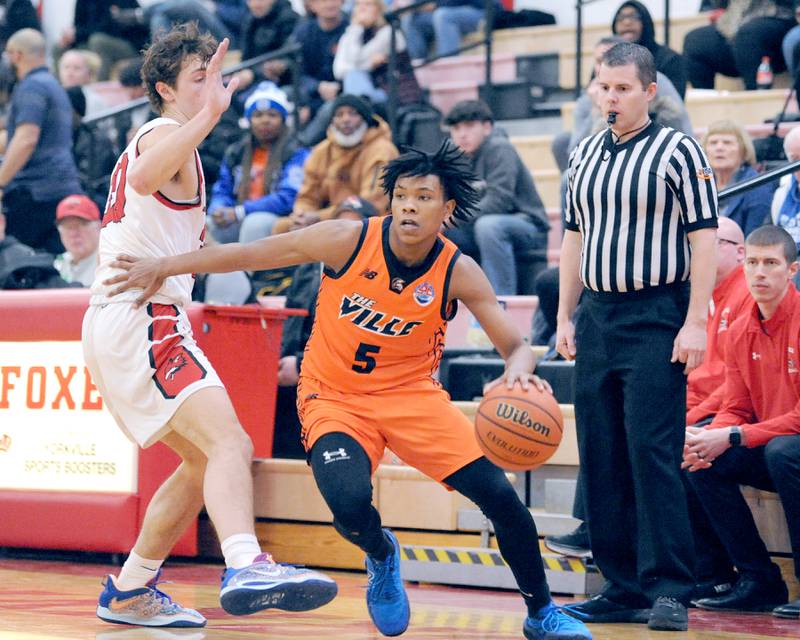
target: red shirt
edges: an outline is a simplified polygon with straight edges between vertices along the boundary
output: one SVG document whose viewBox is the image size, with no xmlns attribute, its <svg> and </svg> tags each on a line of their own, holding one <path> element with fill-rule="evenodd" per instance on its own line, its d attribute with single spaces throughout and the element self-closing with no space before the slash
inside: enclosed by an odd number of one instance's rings
<svg viewBox="0 0 800 640">
<path fill-rule="evenodd" d="M 707 348 L 705 358 L 701 366 L 691 372 L 688 377 L 687 400 L 687 425 L 693 424 L 710 415 L 716 414 L 721 407 L 724 384 L 725 346 L 730 328 L 734 321 L 755 304 L 748 289 L 742 265 L 738 267 L 724 279 L 713 291 L 707 324 Z"/>
<path fill-rule="evenodd" d="M 726 371 L 723 407 L 708 428 L 714 428 L 741 425 L 746 445 L 751 448 L 764 445 L 776 436 L 800 434 L 800 311 L 800 294 L 792 283 L 772 318 L 765 320 L 761 318 L 758 306 L 754 305 L 752 312 L 740 317 L 731 327 L 725 361 Z"/>
</svg>

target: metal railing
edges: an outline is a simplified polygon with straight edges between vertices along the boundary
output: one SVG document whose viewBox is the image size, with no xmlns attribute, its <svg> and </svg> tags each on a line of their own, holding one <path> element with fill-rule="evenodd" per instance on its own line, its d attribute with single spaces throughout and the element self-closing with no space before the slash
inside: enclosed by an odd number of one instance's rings
<svg viewBox="0 0 800 640">
<path fill-rule="evenodd" d="M 116 107 L 106 109 L 82 119 L 80 127 L 92 137 L 92 156 L 90 157 L 88 174 L 85 178 L 93 191 L 107 183 L 110 176 L 100 165 L 99 144 L 107 144 L 107 130 L 102 129 L 110 120 L 117 124 L 126 116 L 149 103 L 145 96 Z M 286 59 L 291 73 L 295 105 L 298 105 L 300 93 L 300 78 L 301 46 L 295 42 L 274 51 L 243 61 L 225 69 L 222 76 L 228 77 L 242 70 L 253 68 L 270 60 Z M 125 131 L 118 131 L 118 137 L 116 141 L 118 154 L 125 148 Z M 299 129 L 299 109 L 295 108 L 292 114 L 295 129 Z"/>
<path fill-rule="evenodd" d="M 389 83 L 389 90 L 387 104 L 387 112 L 391 129 L 395 132 L 397 121 L 397 34 L 400 18 L 405 14 L 427 5 L 431 4 L 431 0 L 419 0 L 402 7 L 387 12 L 383 15 L 391 29 L 390 42 L 390 52 L 388 64 Z M 423 63 L 415 66 L 416 69 L 430 64 L 440 59 L 455 56 L 467 51 L 483 46 L 485 47 L 485 81 L 487 101 L 491 104 L 492 88 L 491 72 L 494 12 L 495 11 L 494 0 L 485 0 L 484 7 L 484 36 L 482 40 L 462 46 L 450 53 L 426 58 Z"/>
<path fill-rule="evenodd" d="M 726 188 L 718 193 L 718 200 L 722 200 L 750 190 L 788 174 L 800 170 L 800 160 L 798 160 L 765 172 L 759 175 Z"/>
</svg>

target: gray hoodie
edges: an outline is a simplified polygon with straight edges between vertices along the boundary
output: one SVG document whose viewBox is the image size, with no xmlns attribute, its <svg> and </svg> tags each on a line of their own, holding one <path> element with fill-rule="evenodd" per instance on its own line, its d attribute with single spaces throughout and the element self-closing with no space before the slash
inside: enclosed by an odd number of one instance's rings
<svg viewBox="0 0 800 640">
<path fill-rule="evenodd" d="M 541 232 L 547 232 L 550 227 L 545 208 L 535 186 L 532 176 L 503 130 L 495 127 L 491 135 L 487 137 L 472 157 L 472 168 L 480 180 L 481 199 L 476 208 L 477 215 L 488 214 L 513 214 L 526 216 Z"/>
</svg>

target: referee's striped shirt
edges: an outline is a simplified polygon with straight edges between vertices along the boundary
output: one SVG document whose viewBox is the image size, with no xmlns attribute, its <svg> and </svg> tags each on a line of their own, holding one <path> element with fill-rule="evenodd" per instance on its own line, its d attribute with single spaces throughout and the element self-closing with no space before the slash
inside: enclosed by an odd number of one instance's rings
<svg viewBox="0 0 800 640">
<path fill-rule="evenodd" d="M 573 150 L 569 166 L 565 228 L 582 234 L 580 278 L 588 289 L 604 292 L 626 292 L 683 281 L 689 279 L 690 251 L 687 233 L 701 228 L 717 226 L 717 199 L 715 182 L 705 154 L 696 140 L 678 131 L 652 123 L 630 140 L 610 148 L 607 142 L 607 129 L 585 139 Z"/>
</svg>

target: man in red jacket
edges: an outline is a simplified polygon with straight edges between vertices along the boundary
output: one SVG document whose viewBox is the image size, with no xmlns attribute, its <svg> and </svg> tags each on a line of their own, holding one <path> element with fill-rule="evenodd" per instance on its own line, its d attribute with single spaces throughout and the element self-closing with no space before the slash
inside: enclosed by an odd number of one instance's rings
<svg viewBox="0 0 800 640">
<path fill-rule="evenodd" d="M 721 406 L 724 377 L 724 349 L 731 325 L 753 301 L 750 295 L 742 266 L 744 259 L 744 235 L 740 226 L 730 218 L 720 217 L 717 233 L 717 244 L 718 258 L 715 287 L 712 296 L 706 330 L 707 338 L 706 357 L 701 365 L 689 373 L 687 381 L 687 425 L 693 425 L 718 412 Z"/>
<path fill-rule="evenodd" d="M 707 429 L 688 428 L 683 465 L 717 534 L 737 568 L 740 578 L 730 594 L 697 600 L 697 607 L 713 610 L 742 611 L 772 611 L 776 617 L 800 618 L 800 599 L 787 604 L 787 589 L 757 530 L 751 513 L 739 489 L 739 484 L 779 493 L 785 512 L 794 556 L 795 572 L 800 577 L 800 360 L 800 295 L 791 281 L 798 270 L 796 243 L 784 229 L 769 224 L 753 231 L 746 240 L 744 269 L 749 289 L 756 304 L 731 326 L 725 353 L 725 389 L 722 407 Z"/>
</svg>

